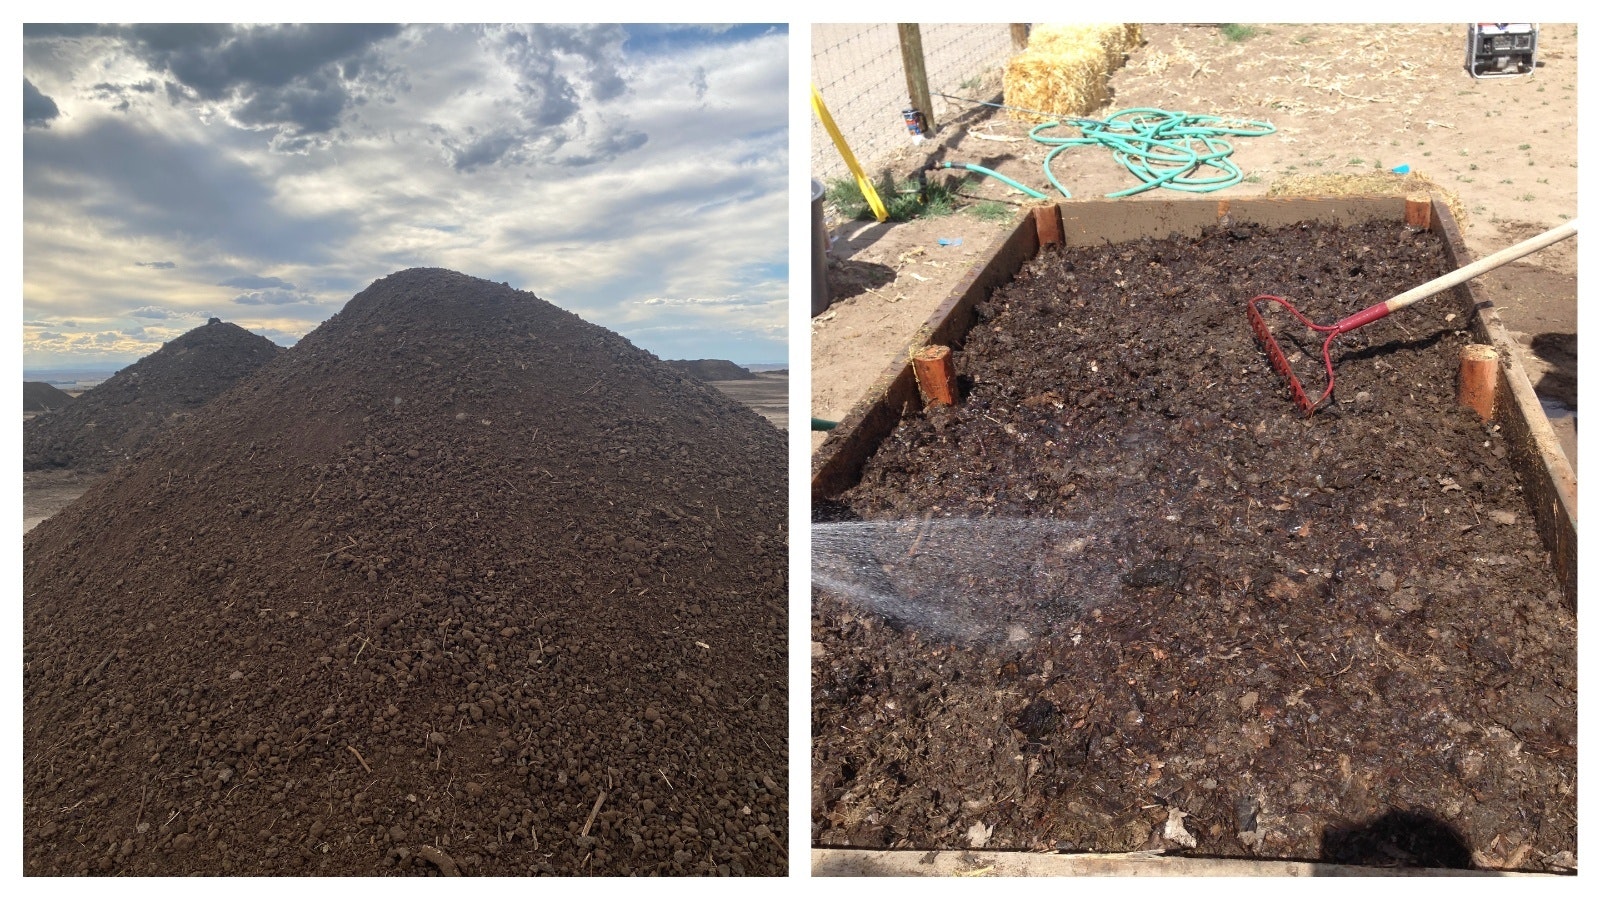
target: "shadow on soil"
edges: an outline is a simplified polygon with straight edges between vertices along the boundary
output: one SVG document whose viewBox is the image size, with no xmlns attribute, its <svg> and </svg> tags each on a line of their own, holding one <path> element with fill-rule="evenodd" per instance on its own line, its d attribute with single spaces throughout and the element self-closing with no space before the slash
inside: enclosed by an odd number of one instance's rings
<svg viewBox="0 0 1600 900">
<path fill-rule="evenodd" d="M 1578 409 L 1577 390 L 1577 334 L 1547 333 L 1535 335 L 1529 344 L 1534 354 L 1552 367 L 1551 371 L 1545 372 L 1534 387 L 1539 396 L 1553 399 L 1573 410 Z"/>
<path fill-rule="evenodd" d="M 830 302 L 842 301 L 882 287 L 893 282 L 897 275 L 890 266 L 849 259 L 835 261 L 829 268 L 828 279 Z"/>
<path fill-rule="evenodd" d="M 1382 867 L 1411 867 L 1472 869 L 1471 851 L 1461 833 L 1443 820 L 1425 811 L 1408 811 L 1394 809 L 1364 824 L 1324 829 L 1321 862 Z"/>
</svg>

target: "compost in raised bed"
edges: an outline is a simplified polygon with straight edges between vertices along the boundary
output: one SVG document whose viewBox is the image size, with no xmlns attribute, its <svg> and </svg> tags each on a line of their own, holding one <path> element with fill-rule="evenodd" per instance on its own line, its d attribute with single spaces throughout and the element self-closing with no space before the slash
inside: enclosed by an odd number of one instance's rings
<svg viewBox="0 0 1600 900">
<path fill-rule="evenodd" d="M 967 395 L 961 404 L 907 415 L 867 463 L 859 483 L 816 508 L 813 542 L 813 844 L 825 847 L 1129 851 L 1151 848 L 1218 856 L 1550 870 L 1576 865 L 1576 624 L 1538 538 L 1499 427 L 1453 405 L 1458 348 L 1470 342 L 1470 308 L 1444 295 L 1342 336 L 1333 349 L 1338 389 L 1315 416 L 1302 416 L 1249 330 L 1243 303 L 1260 292 L 1285 296 L 1315 321 L 1333 321 L 1446 272 L 1437 236 L 1388 223 L 1339 226 L 1306 223 L 1284 228 L 1235 227 L 1088 249 L 1049 247 L 976 309 L 978 320 L 957 357 Z M 1317 380 L 1321 339 L 1276 321 L 1293 363 Z"/>
</svg>

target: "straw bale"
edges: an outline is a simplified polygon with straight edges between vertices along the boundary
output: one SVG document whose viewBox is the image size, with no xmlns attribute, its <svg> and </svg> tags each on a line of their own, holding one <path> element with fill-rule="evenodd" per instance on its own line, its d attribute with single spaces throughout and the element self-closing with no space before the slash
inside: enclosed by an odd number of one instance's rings
<svg viewBox="0 0 1600 900">
<path fill-rule="evenodd" d="M 1138 46 L 1142 38 L 1141 26 L 1136 23 L 1121 24 L 1093 23 L 1089 24 L 1042 24 L 1034 26 L 1029 35 L 1029 50 L 1047 53 L 1056 52 L 1050 48 L 1060 45 L 1069 47 L 1093 44 L 1102 47 L 1113 60 L 1129 53 Z"/>
<path fill-rule="evenodd" d="M 1005 69 L 1003 87 L 1007 105 L 1016 108 L 1034 110 L 1051 115 L 1040 115 L 1013 111 L 1013 116 L 1027 122 L 1049 121 L 1055 117 L 1085 116 L 1108 101 L 1108 80 L 1110 73 L 1123 64 L 1127 54 L 1140 40 L 1140 26 L 1095 24 L 1053 25 L 1036 25 L 1030 34 L 1029 49 L 1008 61 Z"/>
<path fill-rule="evenodd" d="M 1008 106 L 1039 111 L 1053 116 L 1037 115 L 1013 111 L 1014 116 L 1029 122 L 1049 121 L 1052 117 L 1084 116 L 1107 101 L 1107 68 L 1104 51 L 1097 47 L 1076 47 L 1071 52 L 1046 55 L 1029 53 L 1019 55 L 1008 61 L 1004 75 L 1004 96 Z"/>
</svg>

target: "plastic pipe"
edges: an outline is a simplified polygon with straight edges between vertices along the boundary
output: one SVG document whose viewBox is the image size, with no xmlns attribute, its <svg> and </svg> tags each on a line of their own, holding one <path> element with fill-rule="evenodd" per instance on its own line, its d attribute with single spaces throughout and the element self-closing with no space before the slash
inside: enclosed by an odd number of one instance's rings
<svg viewBox="0 0 1600 900">
<path fill-rule="evenodd" d="M 1035 199 L 1048 199 L 1047 195 L 1026 186 L 1008 177 L 984 167 L 972 164 L 943 162 L 945 163 L 935 164 L 935 168 L 962 168 L 983 175 L 997 179 Z"/>
</svg>

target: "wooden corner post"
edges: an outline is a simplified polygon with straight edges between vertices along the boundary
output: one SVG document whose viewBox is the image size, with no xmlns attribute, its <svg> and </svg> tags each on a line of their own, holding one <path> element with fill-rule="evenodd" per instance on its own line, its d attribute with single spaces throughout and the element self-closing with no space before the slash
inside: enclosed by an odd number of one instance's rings
<svg viewBox="0 0 1600 900">
<path fill-rule="evenodd" d="M 898 24 L 899 39 L 909 98 L 913 106 L 923 114 L 927 135 L 931 136 L 937 129 L 932 107 L 920 33 L 920 24 Z"/>
<path fill-rule="evenodd" d="M 956 405 L 958 393 L 951 350 L 948 346 L 930 345 L 918 351 L 913 357 L 913 366 L 915 378 L 926 406 Z"/>
</svg>

